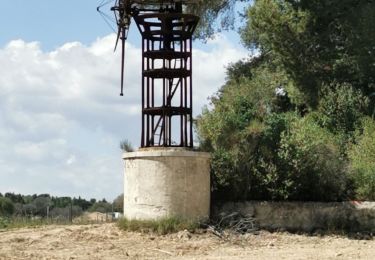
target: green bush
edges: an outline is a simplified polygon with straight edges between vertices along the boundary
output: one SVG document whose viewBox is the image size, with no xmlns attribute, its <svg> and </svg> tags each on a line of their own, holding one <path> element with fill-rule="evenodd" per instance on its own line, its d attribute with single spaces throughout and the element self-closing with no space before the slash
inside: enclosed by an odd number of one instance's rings
<svg viewBox="0 0 375 260">
<path fill-rule="evenodd" d="M 282 161 L 281 165 L 285 178 L 284 183 L 288 183 L 288 199 L 295 200 L 312 201 L 334 201 L 346 199 L 349 194 L 347 189 L 350 184 L 350 179 L 346 169 L 347 169 L 345 161 L 340 156 L 339 147 L 334 135 L 319 126 L 315 121 L 308 117 L 293 122 L 287 131 L 283 132 L 280 146 L 278 154 Z"/>
<path fill-rule="evenodd" d="M 281 136 L 291 122 L 299 119 L 298 115 L 294 113 L 283 113 L 281 114 L 273 113 L 266 116 L 263 122 L 253 120 L 241 133 L 240 141 L 232 145 L 231 149 L 221 148 L 214 150 L 211 165 L 213 189 L 213 200 L 233 200 L 262 199 L 281 200 L 286 199 L 290 196 L 287 191 L 288 181 L 285 176 L 281 163 L 282 161 L 278 156 L 277 152 L 280 146 Z"/>
<path fill-rule="evenodd" d="M 352 145 L 349 151 L 349 155 L 351 166 L 351 171 L 353 178 L 355 182 L 356 190 L 358 199 L 369 200 L 375 200 L 375 122 L 372 118 L 367 118 L 363 120 L 363 133 L 358 132 L 356 136 L 356 144 Z"/>
<path fill-rule="evenodd" d="M 120 142 L 120 149 L 124 152 L 134 152 L 135 149 L 133 147 L 129 140 L 126 139 Z"/>
<path fill-rule="evenodd" d="M 367 112 L 368 104 L 368 99 L 360 91 L 355 89 L 349 84 L 333 84 L 333 85 L 324 87 L 321 94 L 322 96 L 320 100 L 318 110 L 322 116 L 320 118 L 320 122 L 322 126 L 328 129 L 332 132 L 338 132 L 351 133 L 355 131 L 360 122 L 360 118 Z"/>
<path fill-rule="evenodd" d="M 0 216 L 0 229 L 4 229 L 8 227 L 9 223 L 9 220 L 6 218 Z"/>
<path fill-rule="evenodd" d="M 297 200 L 320 201 L 335 201 L 348 199 L 352 196 L 351 181 L 347 168 L 347 161 L 341 157 L 340 148 L 337 136 L 322 127 L 310 116 L 302 118 L 295 113 L 274 113 L 265 117 L 262 123 L 253 119 L 246 128 L 240 132 L 239 141 L 235 143 L 229 148 L 220 146 L 214 150 L 211 165 L 213 189 L 213 200 Z"/>
<path fill-rule="evenodd" d="M 235 162 L 235 156 L 228 151 L 221 149 L 216 149 L 212 154 L 211 173 L 212 171 L 212 183 L 214 190 L 224 190 L 228 187 L 233 187 L 234 183 L 232 183 L 236 181 L 236 175 L 234 174 Z"/>
<path fill-rule="evenodd" d="M 224 147 L 220 146 L 213 151 L 211 164 L 213 191 L 213 200 L 235 200 L 258 199 L 278 199 L 281 197 L 271 193 L 274 188 L 268 189 L 273 185 L 282 185 L 278 183 L 272 183 L 275 179 L 269 175 L 277 175 L 278 168 L 276 154 L 280 140 L 281 133 L 285 130 L 289 120 L 291 120 L 296 114 L 276 114 L 274 113 L 267 116 L 263 122 L 256 120 L 252 120 L 238 135 L 240 136 L 239 140 L 230 147 Z"/>
<path fill-rule="evenodd" d="M 261 133 L 253 151 L 248 151 L 241 160 L 246 162 L 246 157 L 253 156 L 252 165 L 249 167 L 252 181 L 250 184 L 249 198 L 253 199 L 284 200 L 289 198 L 289 193 L 288 188 L 290 184 L 288 178 L 285 173 L 283 162 L 278 155 L 277 151 L 280 149 L 282 135 L 294 121 L 299 120 L 299 116 L 295 113 L 273 113 L 266 117 L 264 121 L 264 125 Z"/>
<path fill-rule="evenodd" d="M 336 135 L 340 146 L 340 151 L 342 155 L 346 156 L 347 152 L 347 145 L 353 142 L 355 130 L 359 127 L 361 118 L 368 113 L 368 106 L 369 102 L 368 98 L 364 96 L 360 90 L 356 90 L 349 84 L 334 84 L 322 88 L 321 97 L 316 115 L 316 119 L 320 126 L 327 129 Z"/>
<path fill-rule="evenodd" d="M 0 216 L 9 216 L 13 214 L 15 209 L 14 206 L 14 205 L 10 199 L 5 197 L 0 197 Z"/>
<path fill-rule="evenodd" d="M 372 192 L 364 192 L 371 189 L 374 156 L 370 153 L 364 156 L 365 142 L 372 144 L 370 137 L 359 137 L 355 134 L 360 125 L 360 118 L 373 114 L 375 102 L 369 103 L 374 87 L 373 44 L 375 35 L 371 27 L 375 5 L 362 1 L 321 1 L 249 0 L 249 6 L 241 32 L 243 43 L 252 50 L 256 47 L 260 52 L 260 57 L 231 65 L 227 71 L 227 82 L 211 100 L 210 109 L 206 109 L 197 120 L 197 132 L 203 149 L 213 153 L 212 163 L 213 199 L 219 199 L 325 200 L 340 200 L 353 198 L 354 185 L 349 169 L 355 174 L 358 194 L 365 197 Z M 211 3 L 201 8 L 207 16 L 215 5 Z M 232 4 L 224 4 L 216 7 L 218 12 L 227 10 Z M 348 150 L 354 142 L 356 146 L 351 148 L 349 161 Z M 298 110 L 299 114 L 289 113 Z"/>
</svg>

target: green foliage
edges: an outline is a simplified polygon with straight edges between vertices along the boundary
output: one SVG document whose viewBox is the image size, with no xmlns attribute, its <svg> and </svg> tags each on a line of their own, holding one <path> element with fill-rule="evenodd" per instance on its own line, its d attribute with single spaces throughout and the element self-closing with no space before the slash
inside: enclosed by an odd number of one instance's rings
<svg viewBox="0 0 375 260">
<path fill-rule="evenodd" d="M 330 132 L 335 134 L 340 144 L 340 152 L 344 158 L 347 156 L 347 146 L 351 144 L 354 140 L 354 135 L 356 130 L 360 125 L 360 119 L 369 113 L 369 99 L 359 90 L 354 89 L 350 84 L 338 84 L 334 83 L 329 86 L 326 86 L 322 88 L 320 96 L 321 96 L 316 114 L 314 116 L 319 125 L 329 130 Z"/>
<path fill-rule="evenodd" d="M 350 180 L 346 170 L 346 163 L 341 159 L 338 145 L 335 140 L 335 136 L 319 126 L 316 122 L 308 117 L 293 122 L 288 130 L 282 133 L 282 137 L 278 154 L 283 163 L 286 179 L 283 186 L 287 187 L 288 199 L 296 200 L 333 201 L 347 199 L 347 188 L 350 184 Z"/>
<path fill-rule="evenodd" d="M 93 204 L 91 201 L 87 201 L 86 199 L 82 199 L 80 196 L 77 198 L 73 198 L 72 200 L 72 204 L 77 206 L 81 208 L 84 211 L 88 210 Z"/>
<path fill-rule="evenodd" d="M 52 197 L 52 201 L 54 206 L 60 208 L 64 208 L 68 206 L 72 203 L 72 198 L 68 197 Z"/>
<path fill-rule="evenodd" d="M 355 181 L 358 196 L 360 199 L 375 200 L 375 122 L 372 118 L 367 118 L 363 120 L 363 131 L 361 134 L 358 130 L 356 138 L 356 144 L 353 144 L 349 151 L 349 156 L 351 164 L 351 169 L 353 177 Z"/>
<path fill-rule="evenodd" d="M 4 197 L 8 198 L 14 203 L 24 203 L 24 200 L 21 194 L 16 194 L 7 192 L 7 193 L 4 194 Z"/>
<path fill-rule="evenodd" d="M 46 216 L 47 212 L 47 207 L 48 209 L 51 205 L 52 206 L 51 198 L 49 197 L 37 197 L 33 202 L 34 207 L 35 205 L 35 214 L 41 216 Z"/>
<path fill-rule="evenodd" d="M 364 96 L 360 90 L 356 90 L 349 84 L 333 84 L 322 89 L 318 110 L 320 114 L 318 119 L 321 126 L 328 129 L 330 131 L 337 134 L 341 133 L 347 135 L 352 135 L 357 128 L 361 118 L 368 112 L 368 106 L 369 100 Z"/>
<path fill-rule="evenodd" d="M 120 142 L 120 149 L 124 152 L 133 152 L 134 150 L 134 149 L 131 143 L 129 142 L 131 141 L 125 140 L 124 140 Z"/>
<path fill-rule="evenodd" d="M 73 206 L 67 206 L 64 208 L 56 207 L 51 210 L 49 214 L 50 217 L 54 219 L 64 219 L 68 221 L 69 220 L 72 218 L 78 217 L 82 215 L 83 211 L 81 207 L 75 205 Z"/>
<path fill-rule="evenodd" d="M 335 81 L 341 83 L 347 82 L 357 89 L 361 89 L 367 95 L 375 90 L 375 70 L 373 42 L 375 41 L 375 32 L 372 27 L 375 22 L 374 18 L 375 2 L 367 1 L 335 0 L 331 1 L 319 0 L 257 0 L 249 9 L 247 17 L 247 23 L 241 32 L 244 44 L 251 48 L 257 47 L 264 53 L 270 53 L 279 64 L 295 82 L 297 87 L 304 96 L 305 102 L 314 108 L 318 103 L 318 96 L 321 86 Z"/>
<path fill-rule="evenodd" d="M 103 213 L 112 212 L 112 204 L 107 202 L 104 200 L 96 202 L 88 209 L 88 211 L 93 212 L 99 212 Z"/>
<path fill-rule="evenodd" d="M 310 57 L 314 57 L 312 53 L 306 53 L 308 48 L 304 45 L 306 41 L 304 33 L 308 23 L 309 15 L 305 12 L 299 9 L 295 9 L 286 1 L 258 0 L 249 9 L 247 16 L 247 25 L 241 29 L 241 36 L 246 47 L 253 48 L 258 48 L 264 53 L 270 53 L 278 64 L 284 68 L 293 80 L 297 81 L 297 87 L 303 88 L 303 99 L 313 104 L 317 99 L 317 87 L 316 80 L 312 72 L 314 65 Z"/>
<path fill-rule="evenodd" d="M 333 134 L 322 128 L 311 118 L 302 118 L 294 113 L 275 113 L 267 116 L 261 125 L 250 123 L 246 130 L 246 136 L 230 147 L 214 149 L 211 168 L 212 172 L 213 194 L 213 200 L 242 200 L 249 199 L 334 201 L 347 199 L 351 192 L 347 190 L 351 182 L 346 169 L 346 162 L 341 159 L 338 145 Z"/>
<path fill-rule="evenodd" d="M 340 123 L 347 129 L 356 125 L 354 119 L 363 112 L 366 101 L 360 93 L 345 85 L 329 90 L 322 101 L 320 112 L 313 113 L 307 118 L 302 118 L 296 113 L 283 113 L 283 111 L 293 110 L 293 106 L 285 101 L 282 106 L 280 98 L 275 92 L 277 86 L 292 86 L 288 79 L 282 71 L 275 70 L 268 61 L 258 63 L 241 63 L 237 66 L 231 66 L 228 77 L 228 82 L 212 100 L 213 110 L 205 109 L 199 118 L 197 128 L 203 149 L 213 151 L 212 167 L 213 193 L 213 199 L 237 200 L 250 199 L 295 200 L 299 199 L 308 200 L 342 200 L 347 198 L 351 193 L 345 190 L 351 184 L 346 169 L 346 162 L 341 158 L 340 139 L 333 130 L 329 131 L 326 121 L 321 121 L 332 116 L 341 116 Z M 335 120 L 330 124 L 337 129 L 341 129 Z"/>
<path fill-rule="evenodd" d="M 213 110 L 205 109 L 197 121 L 197 126 L 202 148 L 213 152 L 212 167 L 213 198 L 226 200 L 259 199 L 280 199 L 285 197 L 280 190 L 282 181 L 271 184 L 274 179 L 269 176 L 279 173 L 279 160 L 276 153 L 280 140 L 281 132 L 286 129 L 288 121 L 295 117 L 288 114 L 281 113 L 292 108 L 286 94 L 282 96 L 276 94 L 276 88 L 291 84 L 283 72 L 278 70 L 267 57 L 258 57 L 254 61 L 242 62 L 231 65 L 228 72 L 228 82 L 216 95 L 211 98 Z M 267 181 L 264 175 L 269 174 Z"/>
<path fill-rule="evenodd" d="M 239 187 L 244 184 L 240 182 L 243 180 L 241 173 L 236 169 L 237 165 L 236 154 L 230 152 L 223 149 L 217 149 L 212 153 L 211 168 L 212 175 L 211 181 L 214 193 L 213 195 L 214 199 L 221 199 L 224 197 L 229 200 L 235 200 L 241 197 L 243 190 Z"/>
<path fill-rule="evenodd" d="M 7 217 L 9 218 L 0 217 L 0 229 L 11 229 L 28 228 L 32 228 L 49 225 L 71 225 L 71 223 L 67 218 L 63 219 L 54 219 L 38 218 L 16 217 Z M 81 224 L 87 224 L 85 223 L 78 223 Z"/>
<path fill-rule="evenodd" d="M 198 119 L 197 130 L 205 149 L 215 148 L 220 147 L 227 148 L 239 142 L 246 132 L 251 121 L 255 132 L 257 124 L 261 128 L 262 119 L 267 115 L 275 111 L 283 110 L 282 106 L 284 106 L 280 100 L 283 97 L 278 97 L 275 92 L 277 87 L 289 84 L 288 80 L 283 72 L 278 70 L 271 65 L 269 66 L 269 60 L 266 58 L 259 60 L 237 63 L 230 66 L 228 74 L 228 82 L 211 99 L 213 110 L 206 108 Z M 242 74 L 243 70 L 248 75 L 252 75 L 251 78 L 242 77 L 235 80 L 236 75 Z M 239 74 L 238 70 L 242 71 Z"/>
<path fill-rule="evenodd" d="M 4 194 L 4 197 L 0 196 L 0 203 L 5 200 L 9 202 L 10 201 L 13 207 L 12 214 L 17 218 L 30 218 L 34 217 L 39 218 L 46 218 L 49 212 L 49 216 L 56 219 L 61 218 L 69 219 L 70 214 L 74 217 L 81 215 L 85 211 L 89 209 L 92 205 L 96 203 L 96 199 L 92 199 L 89 201 L 80 197 L 76 198 L 66 197 L 55 197 L 48 194 L 43 194 L 23 195 L 8 192 Z M 106 208 L 101 207 L 100 210 L 109 212 L 108 208 L 111 208 L 111 205 L 104 200 L 100 201 L 100 205 L 105 204 Z M 4 215 L 1 210 L 0 211 L 0 215 Z"/>
<path fill-rule="evenodd" d="M 255 159 L 252 168 L 252 174 L 257 177 L 259 184 L 255 186 L 257 189 L 253 189 L 250 194 L 256 194 L 257 191 L 264 195 L 259 198 L 263 199 L 280 200 L 290 199 L 291 180 L 289 174 L 289 170 L 283 161 L 276 152 L 280 150 L 283 133 L 289 129 L 294 122 L 299 120 L 299 116 L 295 113 L 274 113 L 266 118 L 263 131 L 256 150 L 251 151 Z M 245 156 L 242 160 L 246 160 Z"/>
<path fill-rule="evenodd" d="M 3 229 L 7 228 L 9 224 L 9 220 L 7 218 L 0 216 L 0 230 Z"/>
<path fill-rule="evenodd" d="M 374 155 L 371 147 L 375 138 L 371 133 L 375 118 L 369 119 L 361 128 L 361 118 L 374 115 L 375 107 L 375 58 L 374 51 L 375 33 L 373 29 L 375 6 L 375 1 L 331 0 L 256 0 L 249 4 L 245 24 L 240 31 L 243 42 L 250 50 L 258 49 L 260 56 L 232 64 L 228 67 L 226 84 L 212 97 L 210 106 L 204 110 L 197 120 L 197 130 L 202 149 L 212 152 L 213 199 L 239 200 L 246 199 L 301 200 L 341 200 L 351 198 L 372 199 L 375 182 L 373 171 Z M 206 1 L 201 12 L 209 17 L 208 21 L 216 21 L 221 12 L 228 14 L 234 3 L 230 1 Z M 214 31 L 214 26 L 202 27 Z"/>
<path fill-rule="evenodd" d="M 195 231 L 199 227 L 199 223 L 194 221 L 184 219 L 176 217 L 171 217 L 169 218 L 163 218 L 159 220 L 133 220 L 121 219 L 118 223 L 119 228 L 127 231 L 146 232 L 150 232 L 158 234 L 163 235 L 171 233 L 175 233 L 179 231 L 187 230 L 191 232 Z"/>
<path fill-rule="evenodd" d="M 124 199 L 124 195 L 123 193 L 121 194 L 114 199 L 113 204 L 113 210 L 116 212 L 123 212 Z"/>
<path fill-rule="evenodd" d="M 252 0 L 207 0 L 203 1 L 199 1 L 198 4 L 189 6 L 189 11 L 199 16 L 200 16 L 200 22 L 195 34 L 197 38 L 206 39 L 210 37 L 215 33 L 223 30 L 234 29 L 235 24 L 238 20 L 237 14 L 235 10 L 239 3 L 250 3 Z"/>
<path fill-rule="evenodd" d="M 0 197 L 0 216 L 9 216 L 13 214 L 15 209 L 14 206 L 13 202 L 8 198 L 4 197 Z"/>
</svg>

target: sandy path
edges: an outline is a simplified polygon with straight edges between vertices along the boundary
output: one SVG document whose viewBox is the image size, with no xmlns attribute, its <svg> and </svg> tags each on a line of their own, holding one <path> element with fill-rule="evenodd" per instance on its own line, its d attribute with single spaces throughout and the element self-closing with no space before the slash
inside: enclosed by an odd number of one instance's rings
<svg viewBox="0 0 375 260">
<path fill-rule="evenodd" d="M 367 259 L 371 260 L 375 259 L 375 240 L 352 240 L 345 237 L 330 236 L 322 237 L 310 237 L 302 235 L 296 235 L 285 233 L 275 233 L 261 232 L 257 235 L 232 236 L 225 241 L 211 234 L 191 234 L 183 232 L 165 236 L 156 236 L 149 234 L 144 234 L 125 232 L 120 231 L 114 224 L 103 224 L 97 225 L 48 226 L 39 228 L 22 229 L 0 232 L 0 259 L 95 259 Z"/>
</svg>

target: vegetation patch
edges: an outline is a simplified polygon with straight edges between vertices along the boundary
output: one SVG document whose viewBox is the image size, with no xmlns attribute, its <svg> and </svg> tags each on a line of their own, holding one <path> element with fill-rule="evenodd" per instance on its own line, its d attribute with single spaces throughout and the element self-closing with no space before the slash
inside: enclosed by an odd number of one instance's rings
<svg viewBox="0 0 375 260">
<path fill-rule="evenodd" d="M 190 232 L 194 232 L 198 228 L 200 227 L 200 223 L 197 221 L 190 220 L 177 217 L 172 217 L 168 218 L 164 218 L 157 220 L 129 220 L 125 218 L 118 221 L 118 225 L 120 229 L 127 231 L 139 232 L 146 233 L 155 233 L 161 235 L 163 235 L 171 233 L 175 233 L 180 231 L 187 230 Z"/>
<path fill-rule="evenodd" d="M 210 98 L 210 105 L 203 110 L 195 122 L 201 150 L 211 152 L 212 202 L 223 201 L 263 200 L 274 201 L 322 201 L 375 200 L 375 119 L 375 75 L 374 49 L 375 33 L 371 26 L 374 22 L 375 1 L 311 0 L 259 0 L 254 1 L 240 1 L 248 7 L 243 17 L 244 23 L 239 31 L 244 45 L 251 52 L 255 51 L 259 54 L 230 65 L 227 69 L 226 83 Z M 230 26 L 235 27 L 235 14 L 231 11 L 239 1 L 226 1 L 219 5 L 217 0 L 208 0 L 201 4 L 201 27 L 198 35 L 213 33 L 215 29 L 208 21 L 217 20 L 216 13 L 228 19 Z"/>
<path fill-rule="evenodd" d="M 3 229 L 11 229 L 26 228 L 30 228 L 43 226 L 50 225 L 68 225 L 72 224 L 70 221 L 66 220 L 55 220 L 43 218 L 29 218 L 7 217 L 0 217 L 0 230 Z M 81 224 L 85 224 L 83 223 L 78 223 Z"/>
</svg>

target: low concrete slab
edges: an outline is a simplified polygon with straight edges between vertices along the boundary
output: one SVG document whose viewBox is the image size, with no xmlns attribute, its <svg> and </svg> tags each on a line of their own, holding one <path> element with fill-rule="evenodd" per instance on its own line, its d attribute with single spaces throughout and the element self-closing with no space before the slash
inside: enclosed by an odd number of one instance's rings
<svg viewBox="0 0 375 260">
<path fill-rule="evenodd" d="M 311 232 L 319 230 L 332 231 L 364 232 L 375 233 L 375 202 L 346 202 L 328 203 L 306 202 L 270 202 L 249 201 L 245 202 L 239 202 L 235 203 L 231 202 L 213 206 L 213 217 L 220 218 L 220 215 L 224 215 L 233 212 L 238 212 L 245 216 L 251 216 L 255 218 L 260 228 L 271 230 L 281 230 Z"/>
</svg>

